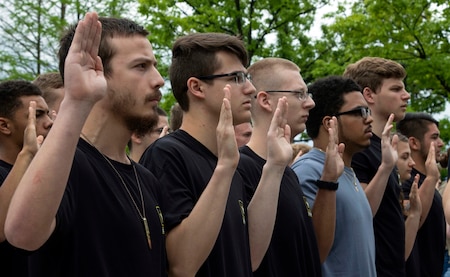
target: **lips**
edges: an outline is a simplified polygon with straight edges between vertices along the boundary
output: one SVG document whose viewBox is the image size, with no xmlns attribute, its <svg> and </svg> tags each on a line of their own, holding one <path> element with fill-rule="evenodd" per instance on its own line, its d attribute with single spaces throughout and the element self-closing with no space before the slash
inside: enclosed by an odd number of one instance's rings
<svg viewBox="0 0 450 277">
<path fill-rule="evenodd" d="M 158 90 L 153 94 L 151 94 L 147 95 L 146 100 L 145 98 L 146 102 L 150 102 L 155 101 L 160 102 L 160 101 L 162 97 L 162 95 L 160 91 Z"/>
</svg>

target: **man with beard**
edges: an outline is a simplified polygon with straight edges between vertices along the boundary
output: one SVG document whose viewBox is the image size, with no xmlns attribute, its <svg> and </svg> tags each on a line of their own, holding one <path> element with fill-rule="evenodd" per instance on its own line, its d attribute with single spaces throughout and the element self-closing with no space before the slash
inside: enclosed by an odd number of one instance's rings
<svg viewBox="0 0 450 277">
<path fill-rule="evenodd" d="M 49 116 L 49 110 L 45 101 L 39 88 L 29 82 L 20 80 L 13 80 L 11 81 L 6 81 L 0 84 L 0 259 L 2 262 L 2 267 L 0 268 L 1 276 L 7 277 L 12 276 L 18 277 L 23 276 L 28 276 L 28 270 L 26 253 L 14 248 L 5 240 L 4 229 L 4 224 L 10 201 L 23 174 L 36 153 L 38 149 L 38 145 L 48 133 L 52 125 L 52 120 Z"/>
<path fill-rule="evenodd" d="M 77 26 L 72 26 L 62 39 L 59 53 L 61 74 L 64 78 L 65 96 L 52 130 L 25 173 L 13 197 L 5 226 L 6 237 L 13 245 L 28 250 L 37 250 L 30 258 L 30 276 L 165 276 L 164 228 L 159 203 L 159 183 L 151 173 L 127 157 L 125 147 L 136 126 L 129 123 L 138 121 L 140 125 L 154 126 L 158 117 L 155 109 L 161 96 L 159 89 L 165 83 L 156 68 L 156 60 L 145 29 L 129 20 L 112 18 L 98 18 L 97 13 L 89 13 Z"/>
<path fill-rule="evenodd" d="M 440 172 L 436 162 L 436 158 L 444 145 L 443 141 L 440 137 L 439 122 L 430 115 L 422 112 L 415 112 L 413 113 L 406 113 L 405 117 L 397 123 L 397 130 L 407 137 L 411 152 L 411 156 L 415 163 L 409 179 L 402 182 L 402 187 L 405 199 L 407 199 L 415 176 L 419 174 L 419 193 L 423 208 L 421 216 L 420 226 L 412 252 L 406 263 L 406 268 L 407 276 L 440 276 L 443 270 L 446 239 L 446 225 L 442 203 L 442 198 L 439 192 L 436 188 L 436 184 L 440 179 Z"/>
</svg>

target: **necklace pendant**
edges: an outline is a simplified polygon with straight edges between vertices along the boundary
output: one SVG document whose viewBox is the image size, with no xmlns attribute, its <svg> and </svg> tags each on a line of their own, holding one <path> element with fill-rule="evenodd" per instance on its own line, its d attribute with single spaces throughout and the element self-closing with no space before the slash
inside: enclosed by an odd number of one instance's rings
<svg viewBox="0 0 450 277">
<path fill-rule="evenodd" d="M 151 239 L 150 234 L 150 232 L 147 220 L 144 216 L 143 218 L 142 218 L 145 230 L 148 243 L 150 249 L 152 249 Z"/>
</svg>

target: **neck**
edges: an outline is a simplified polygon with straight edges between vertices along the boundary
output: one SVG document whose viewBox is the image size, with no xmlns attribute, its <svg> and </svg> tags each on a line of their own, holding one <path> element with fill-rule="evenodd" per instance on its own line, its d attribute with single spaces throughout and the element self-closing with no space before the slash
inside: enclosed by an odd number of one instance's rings
<svg viewBox="0 0 450 277">
<path fill-rule="evenodd" d="M 381 138 L 382 137 L 382 133 L 387 122 L 389 115 L 387 117 L 384 115 L 380 115 L 373 113 L 372 115 L 373 119 L 372 126 L 372 133 L 374 133 L 376 135 Z"/>
<path fill-rule="evenodd" d="M 9 164 L 14 165 L 15 161 L 16 161 L 17 157 L 21 150 L 21 148 L 15 144 L 8 142 L 0 142 L 1 147 L 0 148 L 0 159 Z"/>
<path fill-rule="evenodd" d="M 269 128 L 269 126 L 261 123 L 269 122 L 270 124 L 270 119 L 263 119 L 262 122 L 255 122 L 253 128 L 249 143 L 246 145 L 250 148 L 259 156 L 265 160 L 267 160 L 267 135 Z"/>
<path fill-rule="evenodd" d="M 181 129 L 188 133 L 207 148 L 215 155 L 218 156 L 216 131 L 218 122 L 218 117 L 217 119 L 212 115 L 206 115 L 199 112 L 197 113 L 192 112 L 194 107 L 191 107 L 189 112 L 184 113 L 183 117 L 183 121 L 180 129 Z"/>
<path fill-rule="evenodd" d="M 328 145 L 328 134 L 325 135 L 319 134 L 318 138 L 313 140 L 313 147 L 317 148 L 318 149 L 325 153 Z M 346 147 L 342 156 L 342 160 L 343 160 L 345 166 L 350 167 L 351 167 L 353 153 Z"/>
<path fill-rule="evenodd" d="M 124 123 L 120 122 L 113 116 L 93 110 L 89 116 L 82 130 L 82 137 L 88 142 L 96 148 L 103 154 L 112 159 L 124 163 L 130 163 L 125 151 L 127 143 L 131 137 L 131 132 L 126 127 Z"/>
<path fill-rule="evenodd" d="M 426 174 L 426 170 L 425 161 L 422 156 L 417 152 L 415 151 L 411 153 L 411 156 L 415 163 L 414 168 L 415 169 L 423 174 Z"/>
</svg>

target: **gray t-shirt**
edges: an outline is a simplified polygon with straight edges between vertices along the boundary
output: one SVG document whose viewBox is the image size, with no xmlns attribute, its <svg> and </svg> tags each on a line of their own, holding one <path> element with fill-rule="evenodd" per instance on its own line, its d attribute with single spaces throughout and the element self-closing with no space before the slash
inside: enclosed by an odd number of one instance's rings
<svg viewBox="0 0 450 277">
<path fill-rule="evenodd" d="M 345 166 L 344 173 L 338 178 L 339 187 L 336 193 L 336 221 L 335 238 L 330 253 L 322 265 L 322 270 L 323 276 L 340 276 L 351 277 L 368 276 L 366 277 L 376 276 L 375 257 L 375 242 L 371 209 L 365 193 L 351 168 Z M 299 179 L 303 191 L 312 209 L 318 189 L 315 183 L 322 174 L 325 158 L 325 153 L 314 147 L 307 153 L 301 156 L 292 166 Z"/>
</svg>

